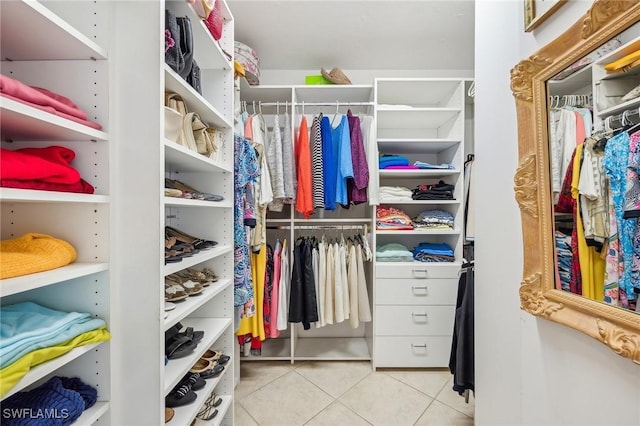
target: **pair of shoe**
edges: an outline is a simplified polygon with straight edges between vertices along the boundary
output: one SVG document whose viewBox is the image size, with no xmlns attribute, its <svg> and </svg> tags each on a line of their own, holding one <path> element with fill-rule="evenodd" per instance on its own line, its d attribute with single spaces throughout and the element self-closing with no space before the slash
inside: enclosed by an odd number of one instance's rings
<svg viewBox="0 0 640 426">
<path fill-rule="evenodd" d="M 198 283 L 205 287 L 209 286 L 213 282 L 219 281 L 219 278 L 214 272 L 211 268 L 206 268 L 199 270 L 192 268 L 188 268 L 183 270 L 175 274 L 181 277 Z"/>
<path fill-rule="evenodd" d="M 194 392 L 203 388 L 206 384 L 205 380 L 201 378 L 198 373 L 188 373 L 171 391 L 165 398 L 165 406 L 171 408 L 187 405 L 193 402 L 197 399 L 197 394 Z"/>
<path fill-rule="evenodd" d="M 210 201 L 220 202 L 225 198 L 219 195 L 199 191 L 180 181 L 167 178 L 165 178 L 165 196 Z"/>
<path fill-rule="evenodd" d="M 195 373 L 199 373 L 202 378 L 207 379 L 218 377 L 225 369 L 224 365 L 221 364 L 216 361 L 203 358 L 200 358 L 193 366 L 190 370 L 190 372 Z"/>
<path fill-rule="evenodd" d="M 196 416 L 197 419 L 204 421 L 209 421 L 216 417 L 218 413 L 217 407 L 221 405 L 223 401 L 221 397 L 213 391 L 206 400 L 204 405 L 201 409 Z"/>
<path fill-rule="evenodd" d="M 169 226 L 165 226 L 165 248 L 168 244 L 170 249 L 177 247 L 181 249 L 187 248 L 193 250 L 199 250 L 211 248 L 218 244 L 216 241 L 202 239 L 195 237 L 175 228 Z M 176 244 L 185 244 L 184 246 L 176 246 Z"/>
<path fill-rule="evenodd" d="M 188 278 L 177 274 L 170 274 L 165 277 L 165 284 L 168 284 L 172 286 L 176 285 L 182 288 L 184 292 L 188 296 L 193 296 L 201 293 L 204 289 L 203 285 Z"/>
<path fill-rule="evenodd" d="M 195 349 L 204 336 L 204 331 L 196 331 L 191 327 L 187 327 L 184 332 L 179 332 L 183 327 L 181 323 L 177 323 L 165 332 L 165 354 L 168 360 L 182 358 L 190 355 Z"/>
</svg>

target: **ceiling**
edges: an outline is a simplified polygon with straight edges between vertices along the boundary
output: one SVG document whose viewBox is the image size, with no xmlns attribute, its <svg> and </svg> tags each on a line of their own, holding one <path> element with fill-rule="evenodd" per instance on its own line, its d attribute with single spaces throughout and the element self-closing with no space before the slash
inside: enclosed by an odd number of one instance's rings
<svg viewBox="0 0 640 426">
<path fill-rule="evenodd" d="M 235 22 L 235 39 L 252 47 L 259 55 L 261 70 L 306 70 L 338 67 L 352 70 L 474 70 L 474 0 L 375 0 L 371 1 L 359 0 L 227 0 Z"/>
</svg>

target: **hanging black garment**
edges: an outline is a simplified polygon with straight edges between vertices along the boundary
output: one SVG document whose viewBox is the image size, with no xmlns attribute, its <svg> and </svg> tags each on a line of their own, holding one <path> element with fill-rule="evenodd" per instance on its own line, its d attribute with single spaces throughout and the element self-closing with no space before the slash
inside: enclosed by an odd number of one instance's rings
<svg viewBox="0 0 640 426">
<path fill-rule="evenodd" d="M 466 390 L 474 391 L 474 297 L 474 271 L 472 265 L 468 265 L 463 271 L 459 280 L 452 345 L 450 357 L 449 368 L 454 377 L 453 384 L 453 390 L 463 395 Z"/>
<path fill-rule="evenodd" d="M 317 300 L 315 289 L 315 281 L 313 272 L 312 257 L 312 252 L 313 246 L 312 242 L 300 237 L 295 243 L 293 268 L 291 282 L 291 288 L 289 306 L 289 316 L 288 320 L 293 323 L 302 322 L 305 330 L 310 329 L 310 323 L 318 321 Z"/>
</svg>

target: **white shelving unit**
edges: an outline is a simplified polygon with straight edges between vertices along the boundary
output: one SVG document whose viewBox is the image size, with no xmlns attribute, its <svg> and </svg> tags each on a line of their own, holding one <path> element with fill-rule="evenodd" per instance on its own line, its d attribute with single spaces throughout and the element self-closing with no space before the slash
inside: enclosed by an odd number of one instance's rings
<svg viewBox="0 0 640 426">
<path fill-rule="evenodd" d="M 233 52 L 234 38 L 234 21 L 225 1 L 221 0 L 224 27 L 222 38 L 217 42 L 187 1 L 175 0 L 154 2 L 107 2 L 115 17 L 110 23 L 111 43 L 117 47 L 113 109 L 118 126 L 116 136 L 122 149 L 117 152 L 118 171 L 115 184 L 118 192 L 116 226 L 123 240 L 115 254 L 119 262 L 115 276 L 120 288 L 117 308 L 118 329 L 128 330 L 119 337 L 114 382 L 128 391 L 114 396 L 114 417 L 111 424 L 159 425 L 165 423 L 165 397 L 207 349 L 212 348 L 233 355 L 233 132 L 233 66 L 222 51 Z M 218 162 L 166 139 L 164 133 L 164 91 L 179 93 L 189 112 L 197 112 L 202 121 L 224 133 L 225 141 L 222 158 Z M 176 16 L 188 16 L 192 26 L 194 58 L 200 68 L 202 93 L 196 91 L 164 62 L 165 9 L 171 9 Z M 170 425 L 189 426 L 211 392 L 221 395 L 228 402 L 220 407 L 216 421 L 224 425 L 233 425 L 234 375 L 227 372 L 234 364 L 233 358 L 221 376 L 209 380 L 194 403 L 176 409 Z M 175 309 L 164 312 L 164 282 L 167 275 L 189 268 L 200 269 L 211 268 L 219 278 L 201 293 L 175 303 Z M 217 242 L 214 247 L 201 251 L 176 263 L 164 263 L 165 226 L 170 226 L 192 236 Z M 165 331 L 178 324 L 204 331 L 204 338 L 190 356 L 165 362 Z M 165 178 L 176 179 L 200 191 L 222 195 L 223 201 L 215 202 L 166 197 L 164 193 Z M 134 38 L 121 28 L 134 28 L 139 36 Z M 137 395 L 133 404 L 131 395 Z"/>
<path fill-rule="evenodd" d="M 406 262 L 375 262 L 374 307 L 374 338 L 373 361 L 374 367 L 447 367 L 452 337 L 459 269 L 462 261 L 464 218 L 464 178 L 463 174 L 465 151 L 466 81 L 461 79 L 435 78 L 380 78 L 375 81 L 376 118 L 379 154 L 398 154 L 407 157 L 411 162 L 421 161 L 436 165 L 445 163 L 453 165 L 453 169 L 379 170 L 380 186 L 399 186 L 412 189 L 421 184 L 434 184 L 440 181 L 455 185 L 453 200 L 404 200 L 381 204 L 398 208 L 413 217 L 425 210 L 438 209 L 450 212 L 454 218 L 454 229 L 375 230 L 375 246 L 390 243 L 401 243 L 410 250 L 421 242 L 446 243 L 454 250 L 455 261 L 438 263 Z"/>
<path fill-rule="evenodd" d="M 321 113 L 333 118 L 337 110 L 340 116 L 350 108 L 354 115 L 373 115 L 373 85 L 323 86 L 291 85 L 273 85 L 249 86 L 241 79 L 240 92 L 241 100 L 246 102 L 249 113 L 261 106 L 268 128 L 273 127 L 273 115 L 277 113 L 278 105 L 281 116 L 285 111 L 285 104 L 288 104 L 294 141 L 303 115 L 305 115 L 310 130 L 314 115 Z M 241 361 L 286 360 L 292 363 L 307 360 L 372 360 L 373 326 L 371 322 L 361 323 L 358 328 L 352 329 L 347 320 L 342 323 L 304 330 L 301 324 L 289 324 L 289 329 L 280 332 L 279 338 L 269 338 L 262 342 L 261 356 L 242 356 Z M 323 226 L 335 226 L 339 233 L 340 225 L 349 228 L 360 225 L 366 226 L 370 233 L 373 225 L 370 206 L 366 203 L 345 209 L 338 207 L 335 211 L 316 210 L 310 219 L 305 219 L 289 205 L 285 205 L 282 212 L 267 212 L 267 226 L 280 227 L 284 229 L 267 229 L 267 242 L 273 245 L 277 238 L 287 239 L 291 267 L 293 256 L 293 244 L 298 236 L 314 233 L 313 227 L 319 227 L 315 233 L 319 235 L 324 232 Z M 365 267 L 369 293 L 371 300 L 373 275 L 371 262 L 366 262 Z M 343 232 L 359 232 L 350 229 Z M 280 125 L 285 125 L 281 118 Z M 332 126 L 337 125 L 337 118 Z"/>
<path fill-rule="evenodd" d="M 0 97 L 0 135 L 3 149 L 42 148 L 55 145 L 74 150 L 75 157 L 71 164 L 95 190 L 94 194 L 86 194 L 7 188 L 0 188 L 1 214 L 1 236 L 3 240 L 15 238 L 30 232 L 46 234 L 67 241 L 77 250 L 77 260 L 72 264 L 52 270 L 6 279 L 0 282 L 2 306 L 28 301 L 63 311 L 86 312 L 105 321 L 110 332 L 114 335 L 113 308 L 112 300 L 115 290 L 112 272 L 116 263 L 111 255 L 116 241 L 111 220 L 113 212 L 113 172 L 112 161 L 117 142 L 112 136 L 112 121 L 109 96 L 112 85 L 110 70 L 113 65 L 106 30 L 112 15 L 105 4 L 25 0 L 0 2 L 0 49 L 2 53 L 1 74 L 27 85 L 45 88 L 68 98 L 89 116 L 87 120 L 102 126 L 98 129 L 5 97 Z M 2 399 L 39 385 L 53 376 L 76 377 L 97 389 L 99 401 L 74 423 L 88 426 L 98 421 L 110 425 L 112 416 L 112 342 L 102 342 L 77 347 L 67 353 L 32 368 Z"/>
</svg>

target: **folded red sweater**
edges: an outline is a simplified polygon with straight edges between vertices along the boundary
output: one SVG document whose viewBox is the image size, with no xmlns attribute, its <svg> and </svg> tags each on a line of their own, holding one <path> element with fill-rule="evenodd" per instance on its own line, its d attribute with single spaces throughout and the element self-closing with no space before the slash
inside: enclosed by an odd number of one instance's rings
<svg viewBox="0 0 640 426">
<path fill-rule="evenodd" d="M 82 179 L 78 182 L 71 184 L 66 184 L 50 183 L 37 180 L 20 180 L 2 179 L 0 182 L 0 187 L 25 189 L 51 191 L 62 192 L 80 193 L 93 194 L 95 190 L 93 186 L 84 180 Z"/>
<path fill-rule="evenodd" d="M 68 148 L 57 146 L 51 146 L 44 148 L 26 148 L 13 151 L 5 149 L 0 149 L 0 179 L 5 180 L 38 180 L 43 182 L 63 184 L 72 184 L 80 182 L 80 175 L 78 171 L 69 165 L 75 156 L 74 152 Z"/>
</svg>

